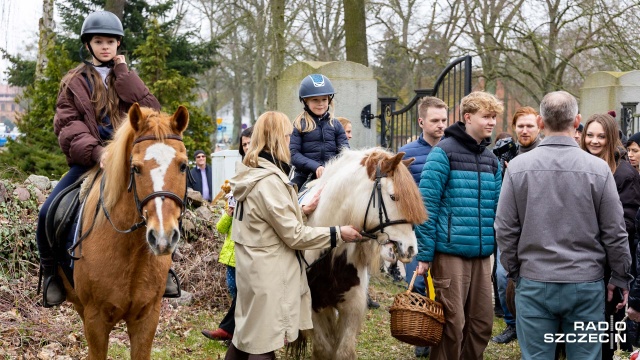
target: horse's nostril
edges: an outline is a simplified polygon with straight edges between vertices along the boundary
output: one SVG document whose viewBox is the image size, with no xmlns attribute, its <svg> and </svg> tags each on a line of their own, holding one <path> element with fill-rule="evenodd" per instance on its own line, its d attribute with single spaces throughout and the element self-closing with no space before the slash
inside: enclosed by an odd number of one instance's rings
<svg viewBox="0 0 640 360">
<path fill-rule="evenodd" d="M 156 246 L 157 242 L 157 237 L 155 234 L 155 230 L 153 229 L 151 230 L 150 230 L 147 236 L 147 240 L 151 246 Z"/>
<path fill-rule="evenodd" d="M 171 244 L 173 245 L 177 244 L 177 243 L 180 239 L 180 232 L 176 229 L 174 229 L 172 233 L 171 240 Z"/>
<path fill-rule="evenodd" d="M 409 256 L 414 256 L 412 255 L 416 252 L 415 251 L 413 246 L 409 246 L 407 251 Z"/>
</svg>

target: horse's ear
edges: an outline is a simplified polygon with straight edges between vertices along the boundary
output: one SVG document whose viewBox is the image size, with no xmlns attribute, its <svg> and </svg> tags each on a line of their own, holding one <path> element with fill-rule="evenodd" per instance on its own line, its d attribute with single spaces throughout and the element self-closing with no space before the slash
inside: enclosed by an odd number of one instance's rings
<svg viewBox="0 0 640 360">
<path fill-rule="evenodd" d="M 381 166 L 381 171 L 384 173 L 389 173 L 395 170 L 398 164 L 402 161 L 402 157 L 403 157 L 405 153 L 399 153 L 394 156 L 386 159 L 382 161 Z"/>
<path fill-rule="evenodd" d="M 181 105 L 178 108 L 172 117 L 172 121 L 177 131 L 177 132 L 181 133 L 187 128 L 189 121 L 189 113 L 186 107 Z"/>
<path fill-rule="evenodd" d="M 135 131 L 139 131 L 139 122 L 142 118 L 143 116 L 139 105 L 136 101 L 130 108 L 128 113 L 129 121 L 132 127 Z"/>
<path fill-rule="evenodd" d="M 415 159 L 413 156 L 412 158 L 404 159 L 402 161 L 403 164 L 408 168 L 410 165 L 411 164 L 415 161 Z"/>
</svg>

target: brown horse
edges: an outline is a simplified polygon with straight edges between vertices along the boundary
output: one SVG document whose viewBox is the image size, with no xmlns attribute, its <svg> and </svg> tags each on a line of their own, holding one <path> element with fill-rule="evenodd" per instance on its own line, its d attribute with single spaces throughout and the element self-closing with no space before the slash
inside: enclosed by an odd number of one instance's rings
<svg viewBox="0 0 640 360">
<path fill-rule="evenodd" d="M 181 105 L 172 116 L 133 104 L 129 112 L 129 118 L 117 131 L 113 140 L 106 148 L 107 156 L 103 170 L 88 194 L 82 212 L 81 227 L 85 232 L 91 229 L 75 252 L 77 259 L 74 264 L 74 288 L 62 275 L 67 295 L 82 319 L 89 350 L 88 359 L 106 359 L 111 329 L 122 319 L 126 322 L 131 344 L 131 359 L 150 359 L 152 343 L 159 320 L 161 302 L 171 261 L 171 256 L 180 238 L 179 222 L 184 209 L 188 168 L 188 158 L 181 136 L 188 124 L 189 116 L 187 109 Z M 90 173 L 89 180 L 96 175 Z"/>
</svg>

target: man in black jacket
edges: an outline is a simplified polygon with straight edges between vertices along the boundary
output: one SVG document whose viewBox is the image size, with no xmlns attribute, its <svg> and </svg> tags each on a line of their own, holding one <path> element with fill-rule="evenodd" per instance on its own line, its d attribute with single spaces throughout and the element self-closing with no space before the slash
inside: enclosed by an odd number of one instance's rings
<svg viewBox="0 0 640 360">
<path fill-rule="evenodd" d="M 202 150 L 195 150 L 195 156 L 196 166 L 191 171 L 191 175 L 188 186 L 194 190 L 200 192 L 204 200 L 211 201 L 213 197 L 212 184 L 212 169 L 207 165 L 205 152 Z"/>
</svg>

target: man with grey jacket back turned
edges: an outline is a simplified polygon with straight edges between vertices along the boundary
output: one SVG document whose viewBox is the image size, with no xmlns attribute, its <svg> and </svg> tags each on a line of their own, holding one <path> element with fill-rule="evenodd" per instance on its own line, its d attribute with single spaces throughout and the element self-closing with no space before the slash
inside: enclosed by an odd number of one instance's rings
<svg viewBox="0 0 640 360">
<path fill-rule="evenodd" d="M 538 121 L 546 136 L 537 148 L 512 160 L 504 177 L 495 222 L 497 243 L 501 251 L 500 261 L 511 278 L 516 279 L 516 328 L 523 359 L 553 359 L 557 338 L 591 339 L 587 341 L 566 341 L 567 358 L 601 359 L 602 336 L 597 324 L 605 321 L 604 312 L 605 299 L 602 295 L 605 262 L 610 265 L 612 272 L 607 288 L 607 299 L 611 300 L 615 292 L 622 292 L 622 300 L 616 307 L 623 308 L 627 300 L 631 261 L 622 208 L 611 171 L 606 163 L 580 149 L 572 137 L 581 120 L 576 99 L 566 91 L 548 93 L 541 102 Z M 556 336 L 560 325 L 564 334 Z"/>
</svg>

